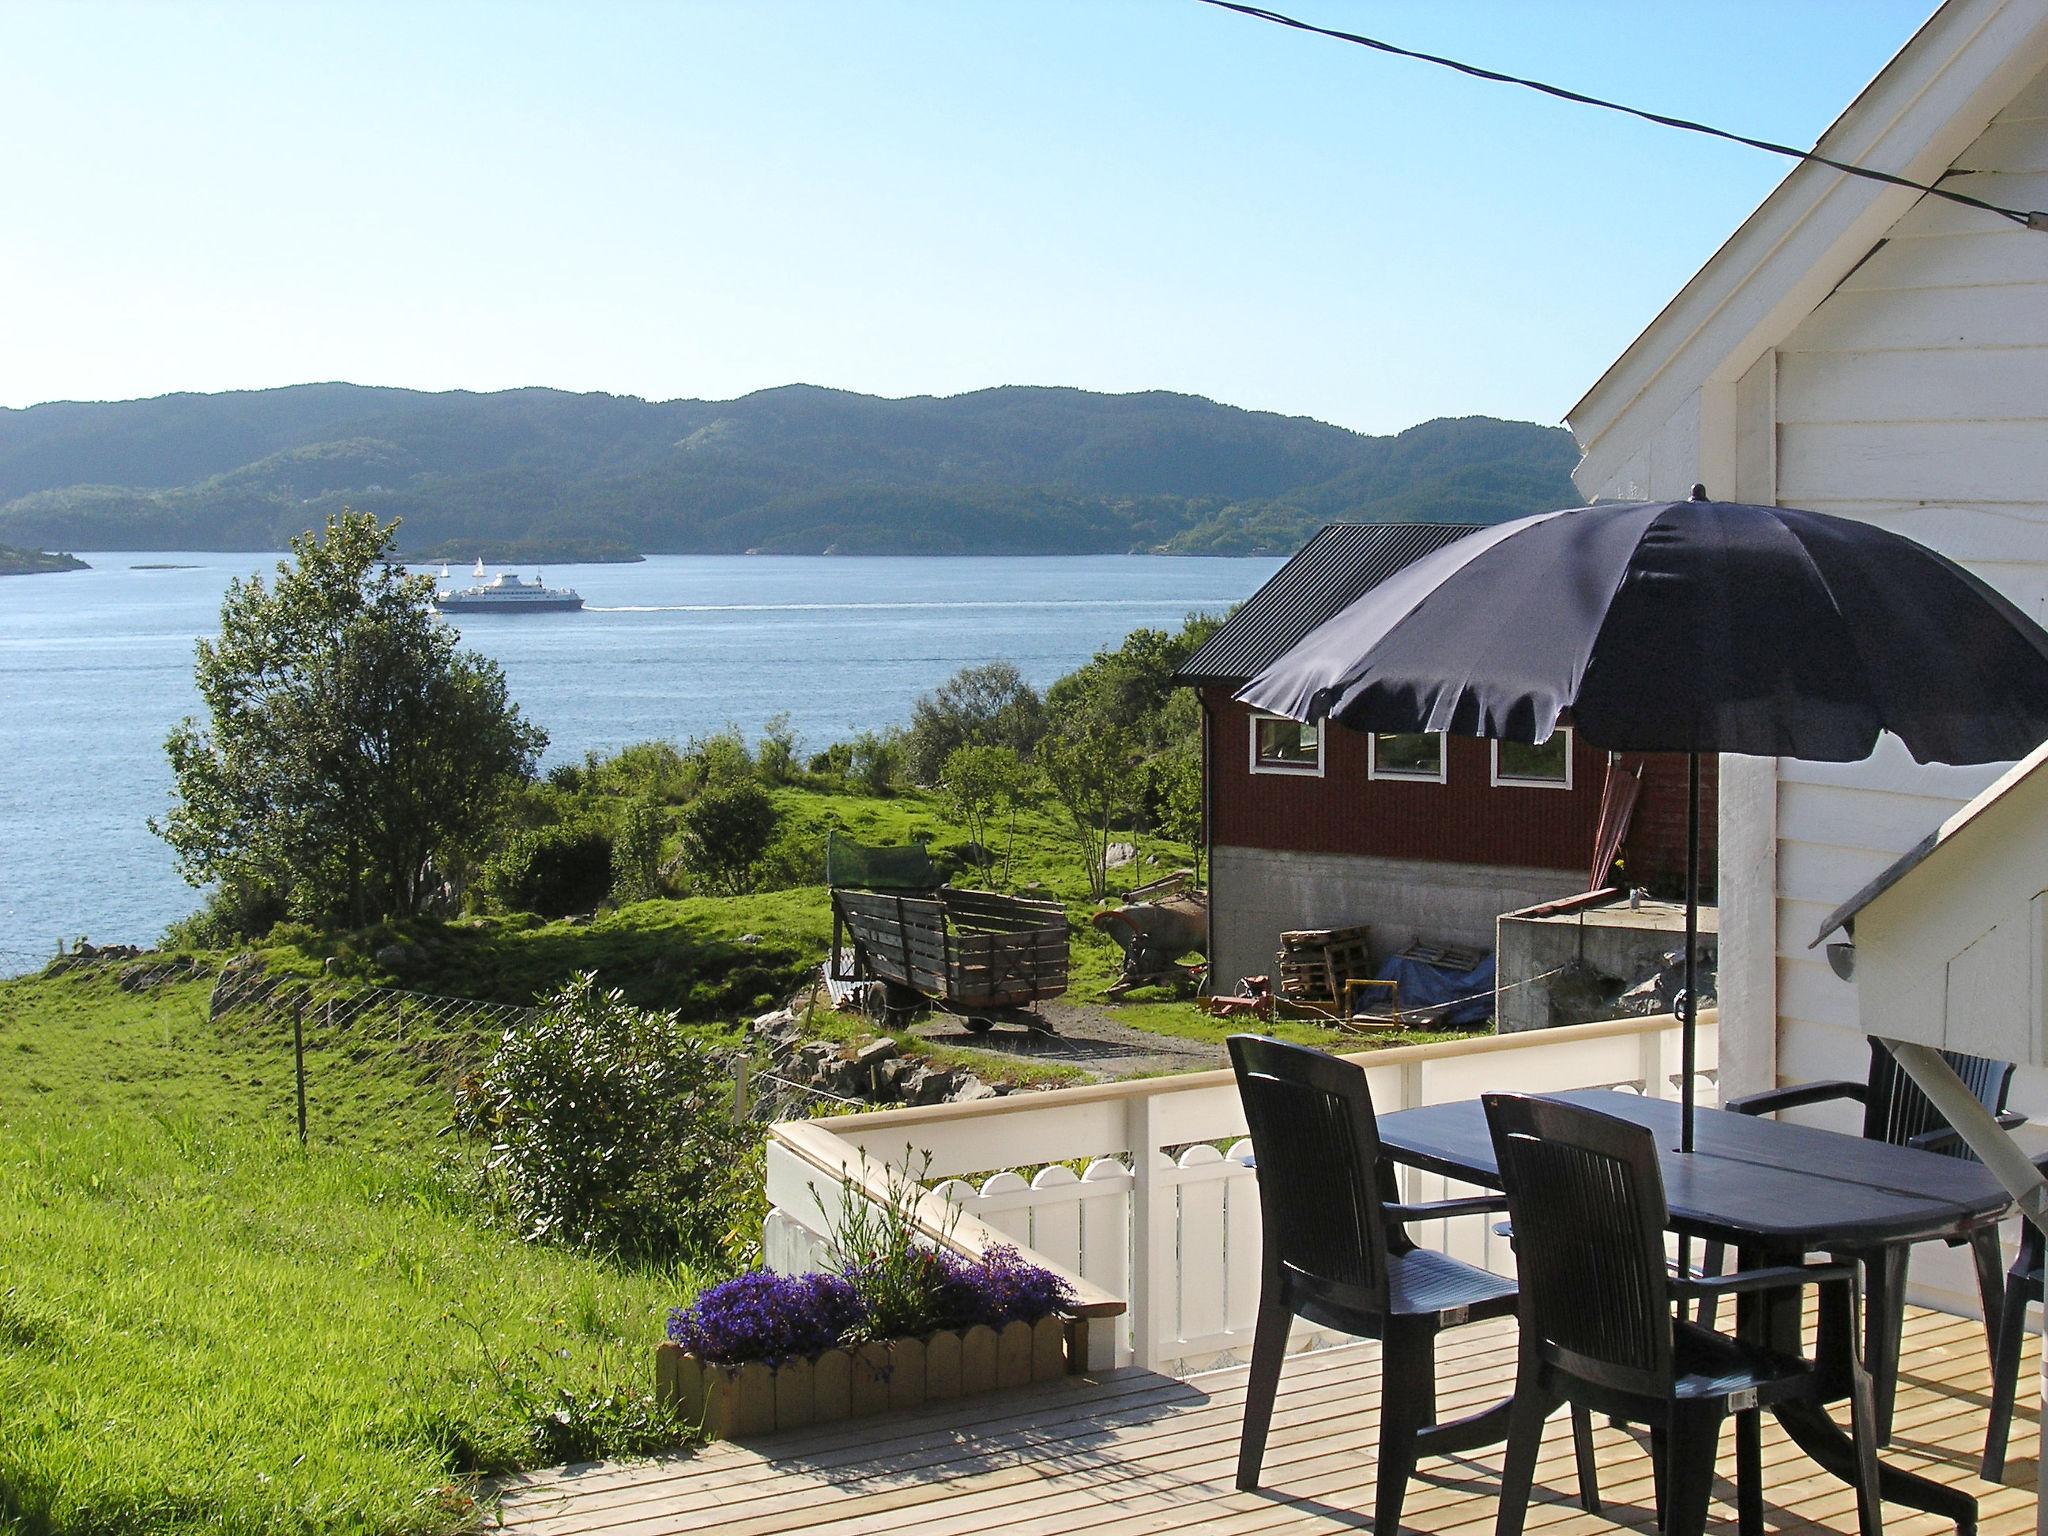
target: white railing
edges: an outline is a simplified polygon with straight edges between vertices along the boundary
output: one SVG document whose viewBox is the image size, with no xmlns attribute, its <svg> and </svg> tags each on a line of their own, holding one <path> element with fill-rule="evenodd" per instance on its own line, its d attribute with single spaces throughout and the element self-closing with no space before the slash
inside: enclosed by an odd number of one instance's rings
<svg viewBox="0 0 2048 1536">
<path fill-rule="evenodd" d="M 1005 1241 L 1069 1277 L 1090 1327 L 1090 1366 L 1135 1363 L 1185 1374 L 1248 1351 L 1257 1298 L 1260 1246 L 1258 1199 L 1243 1117 L 1231 1073 L 1219 1071 L 776 1125 L 768 1141 L 766 1258 L 776 1269 L 807 1270 L 828 1253 L 844 1193 L 884 1201 L 907 1169 L 924 1173 L 934 1187 L 915 1201 L 918 1224 L 934 1238 L 973 1254 Z M 1369 1052 L 1351 1058 L 1365 1067 L 1377 1113 L 1463 1100 L 1494 1089 L 1536 1092 L 1605 1087 L 1662 1097 L 1676 1097 L 1680 1058 L 1679 1025 L 1668 1015 Z M 1510 1274 L 1512 1259 L 1486 1218 L 1467 1217 L 1410 1228 L 1415 1240 Z M 1717 1016 L 1703 1010 L 1699 1035 L 1700 1099 L 1713 1103 Z M 1405 1169 L 1404 1198 L 1423 1201 L 1465 1192 L 1464 1185 Z M 1296 1344 L 1319 1342 L 1315 1330 L 1303 1328 Z"/>
</svg>

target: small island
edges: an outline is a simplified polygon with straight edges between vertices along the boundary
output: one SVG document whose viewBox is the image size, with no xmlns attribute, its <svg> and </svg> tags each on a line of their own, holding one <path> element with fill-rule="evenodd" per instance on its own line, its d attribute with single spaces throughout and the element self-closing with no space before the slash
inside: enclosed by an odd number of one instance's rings
<svg viewBox="0 0 2048 1536">
<path fill-rule="evenodd" d="M 0 544 L 0 576 L 54 573 L 90 569 L 87 563 L 68 553 L 47 553 Z"/>
</svg>

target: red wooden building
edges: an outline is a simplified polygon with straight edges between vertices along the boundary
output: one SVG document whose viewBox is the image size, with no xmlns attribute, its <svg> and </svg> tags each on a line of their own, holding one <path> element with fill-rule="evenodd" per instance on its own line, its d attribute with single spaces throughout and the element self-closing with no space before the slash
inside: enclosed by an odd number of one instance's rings
<svg viewBox="0 0 2048 1536">
<path fill-rule="evenodd" d="M 1264 716 L 1233 699 L 1236 690 L 1327 618 L 1410 562 L 1472 531 L 1468 525 L 1340 524 L 1326 528 L 1256 592 L 1180 670 L 1202 699 L 1213 972 L 1219 989 L 1230 990 L 1241 975 L 1271 972 L 1281 931 L 1368 924 L 1377 956 L 1420 940 L 1492 949 L 1499 914 L 1589 889 L 1604 798 L 1639 784 L 1620 853 L 1627 883 L 1665 889 L 1679 880 L 1683 856 L 1683 759 L 1637 756 L 1613 759 L 1564 728 L 1539 748 L 1443 736 L 1378 736 Z M 1711 817 L 1704 879 L 1712 885 Z"/>
</svg>

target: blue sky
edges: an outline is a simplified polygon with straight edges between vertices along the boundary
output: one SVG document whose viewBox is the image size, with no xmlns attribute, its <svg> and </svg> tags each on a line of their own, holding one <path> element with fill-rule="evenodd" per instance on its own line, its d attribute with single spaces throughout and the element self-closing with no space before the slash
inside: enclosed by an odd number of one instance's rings
<svg viewBox="0 0 2048 1536">
<path fill-rule="evenodd" d="M 642 395 L 724 397 L 796 380 L 900 396 L 1023 382 L 1182 390 L 1378 432 L 1453 413 L 1555 420 L 1784 172 L 1785 162 L 1250 21 L 1185 0 L 752 0 L 748 3 L 198 3 L 0 0 L 0 405 L 343 380 L 427 388 L 549 386 Z M 1719 0 L 1712 5 L 1583 0 L 1291 0 L 1294 14 L 1790 142 L 1808 145 L 1925 17 L 1931 0 Z"/>
</svg>

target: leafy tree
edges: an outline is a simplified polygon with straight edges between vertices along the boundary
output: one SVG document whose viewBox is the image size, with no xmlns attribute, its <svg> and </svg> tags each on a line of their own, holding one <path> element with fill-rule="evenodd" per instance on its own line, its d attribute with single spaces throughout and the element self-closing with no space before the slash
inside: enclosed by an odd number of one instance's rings
<svg viewBox="0 0 2048 1536">
<path fill-rule="evenodd" d="M 781 815 L 771 796 L 757 783 L 748 780 L 706 790 L 682 811 L 682 837 L 687 864 L 704 880 L 729 894 L 741 894 L 753 886 L 760 864 L 774 842 Z"/>
<path fill-rule="evenodd" d="M 757 772 L 764 781 L 771 784 L 790 784 L 799 776 L 801 758 L 801 743 L 793 727 L 790 714 L 785 710 L 770 717 L 763 727 L 762 735 L 754 753 Z"/>
<path fill-rule="evenodd" d="M 1006 745 L 978 746 L 959 746 L 947 757 L 940 778 L 941 799 L 949 815 L 960 824 L 985 857 L 993 862 L 992 826 L 1007 811 L 1008 833 L 1003 859 L 1003 881 L 1007 884 L 1010 853 L 1014 851 L 1016 814 L 1028 773 L 1015 751 Z"/>
<path fill-rule="evenodd" d="M 278 892 L 302 918 L 327 925 L 418 915 L 487 838 L 509 789 L 531 779 L 546 734 L 520 716 L 495 662 L 463 649 L 432 609 L 432 578 L 406 575 L 392 561 L 397 524 L 343 510 L 318 533 L 299 536 L 269 585 L 258 576 L 232 582 L 222 605 L 220 635 L 197 646 L 196 683 L 207 714 L 204 724 L 187 717 L 166 743 L 175 779 L 172 808 L 151 827 L 171 844 L 188 882 Z"/>
<path fill-rule="evenodd" d="M 1137 753 L 1130 732 L 1113 717 L 1093 708 L 1079 711 L 1040 743 L 1037 761 L 1065 817 L 1066 829 L 1088 880 L 1091 898 L 1100 899 L 1106 894 L 1108 848 L 1113 820 L 1129 803 L 1129 779 Z"/>
<path fill-rule="evenodd" d="M 904 733 L 893 725 L 880 731 L 866 730 L 859 732 L 849 744 L 847 775 L 855 785 L 873 795 L 891 794 L 901 780 L 905 760 Z"/>
<path fill-rule="evenodd" d="M 1202 759 L 1199 738 L 1191 737 L 1174 744 L 1151 762 L 1151 787 L 1158 800 L 1157 825 L 1167 836 L 1190 845 L 1193 851 L 1193 870 L 1197 883 L 1201 880 L 1204 824 Z"/>
<path fill-rule="evenodd" d="M 1190 614 L 1178 631 L 1134 629 L 1117 648 L 1099 651 L 1089 662 L 1058 680 L 1048 690 L 1045 703 L 1049 718 L 1057 721 L 1080 709 L 1095 709 L 1124 724 L 1147 753 L 1159 750 L 1199 725 L 1199 715 L 1190 690 L 1177 685 L 1176 671 L 1223 622 L 1216 615 Z"/>
<path fill-rule="evenodd" d="M 912 724 L 906 739 L 906 767 L 915 783 L 936 784 L 951 753 L 960 746 L 1006 745 L 1021 757 L 1030 753 L 1045 730 L 1045 706 L 1012 663 L 998 661 L 965 668 L 913 704 Z"/>
</svg>

